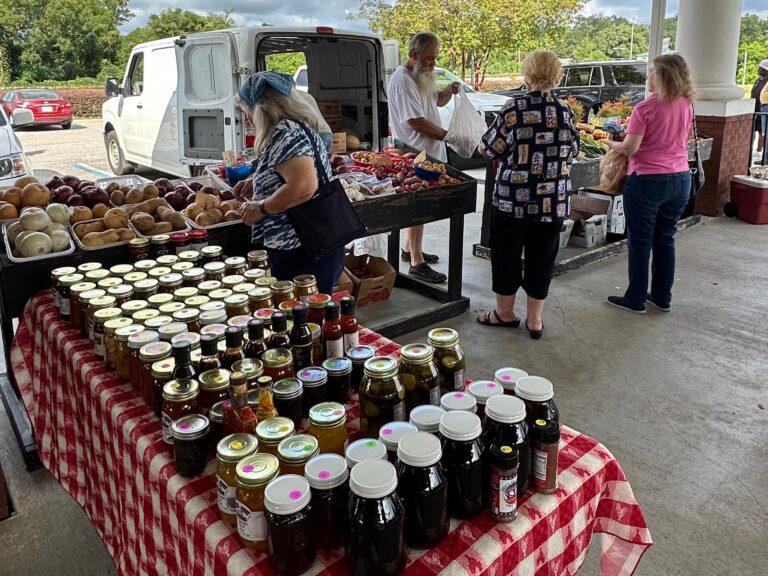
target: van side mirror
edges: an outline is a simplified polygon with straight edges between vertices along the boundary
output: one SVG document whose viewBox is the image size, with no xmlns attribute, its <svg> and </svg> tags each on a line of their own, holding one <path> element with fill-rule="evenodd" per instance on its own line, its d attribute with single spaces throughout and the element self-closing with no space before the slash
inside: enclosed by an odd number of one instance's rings
<svg viewBox="0 0 768 576">
<path fill-rule="evenodd" d="M 17 108 L 12 111 L 11 117 L 10 121 L 13 128 L 17 128 L 33 124 L 34 122 L 34 115 L 32 111 L 28 109 L 24 108 Z"/>
<path fill-rule="evenodd" d="M 105 95 L 110 98 L 117 96 L 120 94 L 119 82 L 117 78 L 111 77 L 106 80 L 105 89 Z"/>
</svg>

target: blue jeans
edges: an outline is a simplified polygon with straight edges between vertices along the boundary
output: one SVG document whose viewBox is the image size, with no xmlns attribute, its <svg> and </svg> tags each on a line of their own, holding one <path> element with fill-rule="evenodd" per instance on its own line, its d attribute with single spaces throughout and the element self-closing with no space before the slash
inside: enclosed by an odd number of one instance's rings
<svg viewBox="0 0 768 576">
<path fill-rule="evenodd" d="M 655 302 L 670 303 L 675 270 L 675 235 L 679 218 L 689 199 L 691 187 L 691 175 L 689 171 L 679 173 L 642 175 L 634 173 L 627 177 L 624 186 L 624 206 L 628 235 L 629 284 L 625 296 L 631 304 L 639 306 L 645 302 L 649 281 L 649 258 L 653 254 L 651 292 Z"/>
<path fill-rule="evenodd" d="M 313 274 L 316 278 L 319 291 L 326 294 L 331 294 L 335 283 L 339 278 L 344 267 L 345 255 L 344 247 L 342 247 L 316 260 L 308 256 L 303 247 L 291 250 L 278 250 L 267 248 L 271 265 L 272 275 L 279 280 L 292 280 L 297 276 L 303 274 Z"/>
</svg>

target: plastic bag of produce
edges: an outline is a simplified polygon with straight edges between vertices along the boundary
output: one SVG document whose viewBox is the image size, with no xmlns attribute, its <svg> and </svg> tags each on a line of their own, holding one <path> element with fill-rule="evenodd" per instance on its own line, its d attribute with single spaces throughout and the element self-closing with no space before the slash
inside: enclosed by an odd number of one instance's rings
<svg viewBox="0 0 768 576">
<path fill-rule="evenodd" d="M 466 94 L 461 90 L 455 96 L 455 104 L 454 109 L 445 140 L 457 154 L 463 157 L 471 157 L 481 141 L 481 138 L 487 130 L 486 123 L 470 101 Z"/>
<path fill-rule="evenodd" d="M 600 185 L 603 190 L 620 192 L 622 191 L 627 169 L 627 157 L 611 148 L 601 160 L 599 168 L 600 172 Z"/>
</svg>

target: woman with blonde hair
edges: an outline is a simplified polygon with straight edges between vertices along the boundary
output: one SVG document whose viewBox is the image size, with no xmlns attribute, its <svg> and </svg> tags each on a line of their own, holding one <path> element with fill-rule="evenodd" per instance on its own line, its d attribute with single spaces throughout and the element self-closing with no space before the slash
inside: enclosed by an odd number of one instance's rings
<svg viewBox="0 0 768 576">
<path fill-rule="evenodd" d="M 241 198 L 246 200 L 241 209 L 241 214 L 246 225 L 252 226 L 252 243 L 266 247 L 270 258 L 273 275 L 281 280 L 291 280 L 299 274 L 315 274 L 320 292 L 330 293 L 344 266 L 344 251 L 342 247 L 319 258 L 313 258 L 308 255 L 284 212 L 310 199 L 318 188 L 318 170 L 324 170 L 330 175 L 331 171 L 325 147 L 318 132 L 321 128 L 319 113 L 294 87 L 292 78 L 288 75 L 271 72 L 259 72 L 250 76 L 242 86 L 236 98 L 236 104 L 250 115 L 255 131 L 254 151 L 257 155 L 250 187 L 244 186 Z M 316 167 L 315 156 L 317 149 L 322 165 Z"/>
<path fill-rule="evenodd" d="M 608 303 L 624 310 L 644 315 L 646 302 L 664 312 L 670 311 L 675 269 L 675 235 L 678 221 L 690 197 L 691 189 L 691 176 L 688 163 L 687 142 L 692 131 L 694 84 L 690 70 L 684 58 L 677 53 L 655 57 L 649 67 L 647 83 L 650 95 L 636 106 L 631 114 L 626 137 L 622 142 L 608 141 L 606 145 L 628 157 L 627 177 L 624 186 L 624 207 L 627 224 L 629 284 L 624 296 L 608 296 Z M 649 292 L 649 261 L 652 253 L 653 273 Z"/>
<path fill-rule="evenodd" d="M 481 149 L 490 158 L 498 161 L 497 179 L 492 201 L 490 242 L 492 270 L 492 289 L 495 294 L 496 306 L 494 310 L 477 318 L 478 323 L 487 326 L 517 328 L 521 323 L 514 310 L 517 291 L 522 287 L 527 295 L 527 314 L 525 325 L 531 338 L 540 339 L 543 331 L 542 312 L 549 288 L 558 251 L 560 228 L 568 215 L 571 191 L 570 170 L 574 156 L 578 153 L 579 137 L 570 108 L 551 93 L 562 77 L 562 65 L 552 51 L 536 50 L 526 57 L 522 70 L 528 93 L 510 99 L 502 108 L 496 120 L 483 137 Z"/>
</svg>

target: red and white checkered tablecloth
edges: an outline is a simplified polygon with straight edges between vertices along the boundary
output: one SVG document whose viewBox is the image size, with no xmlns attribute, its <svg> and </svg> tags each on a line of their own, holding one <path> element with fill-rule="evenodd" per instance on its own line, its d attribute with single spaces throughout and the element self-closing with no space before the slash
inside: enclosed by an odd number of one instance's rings
<svg viewBox="0 0 768 576">
<path fill-rule="evenodd" d="M 86 512 L 114 560 L 120 574 L 249 575 L 272 574 L 266 556 L 242 547 L 235 530 L 221 519 L 217 506 L 215 483 L 215 458 L 210 461 L 203 476 L 189 479 L 178 476 L 162 438 L 160 421 L 127 382 L 106 369 L 85 341 L 60 318 L 47 291 L 30 299 L 21 318 L 12 349 L 12 367 L 35 432 L 41 461 Z M 452 520 L 450 535 L 435 549 L 409 551 L 408 575 L 574 575 L 585 560 L 593 532 L 601 533 L 601 575 L 630 576 L 652 541 L 641 511 L 621 468 L 609 451 L 594 440 L 563 425 L 559 461 L 559 489 L 553 497 L 528 492 L 520 498 L 517 520 L 510 524 L 496 524 L 486 512 L 468 521 Z M 339 575 L 346 573 L 342 549 L 329 554 L 321 554 L 308 574 Z M 360 342 L 376 347 L 379 354 L 399 355 L 399 345 L 364 329 Z M 358 431 L 358 406 L 353 402 L 348 419 L 351 434 Z"/>
</svg>

